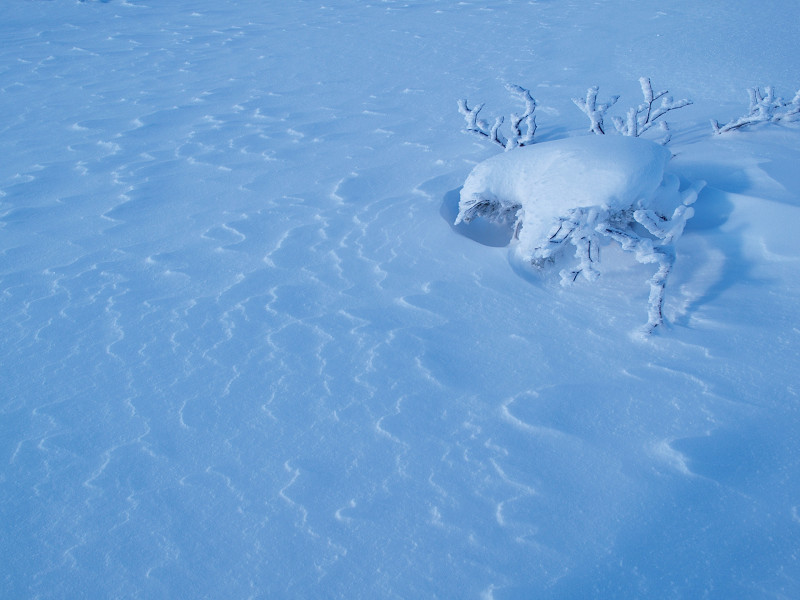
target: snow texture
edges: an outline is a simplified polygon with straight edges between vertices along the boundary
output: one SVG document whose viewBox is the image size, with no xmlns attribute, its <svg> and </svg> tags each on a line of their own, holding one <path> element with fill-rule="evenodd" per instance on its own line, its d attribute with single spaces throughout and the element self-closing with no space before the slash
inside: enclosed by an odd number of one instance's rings
<svg viewBox="0 0 800 600">
<path fill-rule="evenodd" d="M 0 540 L 0 598 L 457 598 L 464 599 L 647 598 L 800 598 L 800 378 L 800 237 L 800 129 L 788 121 L 713 136 L 708 120 L 741 113 L 741 91 L 761 82 L 796 91 L 798 3 L 728 2 L 503 2 L 424 0 L 277 2 L 258 0 L 6 0 L 0 9 Z M 453 103 L 462 96 L 505 107 L 507 81 L 530 87 L 537 104 L 536 144 L 586 134 L 586 117 L 569 101 L 595 83 L 626 98 L 637 95 L 641 74 L 668 84 L 695 103 L 673 114 L 669 169 L 682 193 L 705 179 L 679 242 L 664 307 L 666 327 L 644 340 L 629 335 L 640 323 L 654 265 L 639 264 L 613 244 L 603 249 L 603 276 L 593 284 L 562 287 L 508 266 L 508 229 L 489 223 L 456 224 L 460 187 L 472 168 L 501 150 L 467 133 Z"/>
</svg>

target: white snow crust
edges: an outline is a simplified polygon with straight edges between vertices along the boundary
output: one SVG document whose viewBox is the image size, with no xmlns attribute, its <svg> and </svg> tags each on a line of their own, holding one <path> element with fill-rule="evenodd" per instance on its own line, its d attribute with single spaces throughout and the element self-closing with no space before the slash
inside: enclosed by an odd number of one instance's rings
<svg viewBox="0 0 800 600">
<path fill-rule="evenodd" d="M 800 131 L 797 124 L 768 124 L 714 136 L 708 122 L 735 119 L 747 108 L 746 87 L 769 84 L 787 98 L 798 89 L 800 3 L 597 0 L 590 2 L 172 0 L 6 0 L 0 4 L 0 558 L 1 599 L 118 598 L 317 598 L 436 599 L 695 598 L 800 599 L 800 277 Z M 629 142 L 589 141 L 586 118 L 570 100 L 599 84 L 601 101 L 620 93 L 618 116 L 641 99 L 640 75 L 695 103 L 675 113 L 664 190 L 705 180 L 679 243 L 664 307 L 666 325 L 646 340 L 629 335 L 643 322 L 651 268 L 610 247 L 603 249 L 604 274 L 593 285 L 557 286 L 509 267 L 506 230 L 455 222 L 462 182 L 482 160 L 515 161 L 464 131 L 457 98 L 511 108 L 504 83 L 525 85 L 537 99 L 537 143 L 550 147 Z M 488 178 L 478 185 L 528 198 L 526 185 L 543 187 L 542 202 L 562 202 L 565 189 L 592 202 L 648 189 L 662 178 L 662 151 L 642 143 L 643 157 L 625 156 L 641 180 L 620 179 L 619 153 L 592 152 L 588 166 L 603 177 L 578 189 L 570 171 L 554 162 L 552 184 Z"/>
</svg>

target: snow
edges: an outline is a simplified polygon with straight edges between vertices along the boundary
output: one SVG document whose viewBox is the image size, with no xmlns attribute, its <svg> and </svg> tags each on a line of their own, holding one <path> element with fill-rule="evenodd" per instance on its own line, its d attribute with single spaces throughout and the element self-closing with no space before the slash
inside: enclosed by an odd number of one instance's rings
<svg viewBox="0 0 800 600">
<path fill-rule="evenodd" d="M 771 85 L 785 98 L 796 92 L 800 5 L 714 2 L 496 2 L 425 0 L 326 3 L 199 0 L 193 2 L 21 0 L 0 8 L 0 336 L 0 596 L 11 598 L 531 598 L 791 598 L 800 596 L 800 514 L 798 265 L 800 131 L 795 123 L 772 123 L 714 136 L 708 121 L 735 119 L 747 111 L 746 87 Z M 465 235 L 454 226 L 460 187 L 474 166 L 502 151 L 464 133 L 457 98 L 504 107 L 507 82 L 529 87 L 537 102 L 537 139 L 543 142 L 588 135 L 586 118 L 569 100 L 599 84 L 601 101 L 620 93 L 619 114 L 640 99 L 639 76 L 695 103 L 671 115 L 670 169 L 683 183 L 707 180 L 680 241 L 664 310 L 669 326 L 644 341 L 628 335 L 643 321 L 651 269 L 608 247 L 599 281 L 561 289 L 510 266 L 501 230 Z"/>
<path fill-rule="evenodd" d="M 460 211 L 455 224 L 467 219 L 471 209 L 482 201 L 500 205 L 499 212 L 508 213 L 514 223 L 517 211 L 521 209 L 519 239 L 514 250 L 529 261 L 546 242 L 559 217 L 566 218 L 570 210 L 585 209 L 616 212 L 650 206 L 664 178 L 664 171 L 671 156 L 670 151 L 647 139 L 621 136 L 582 136 L 537 144 L 494 156 L 476 165 L 467 177 L 460 192 Z"/>
</svg>

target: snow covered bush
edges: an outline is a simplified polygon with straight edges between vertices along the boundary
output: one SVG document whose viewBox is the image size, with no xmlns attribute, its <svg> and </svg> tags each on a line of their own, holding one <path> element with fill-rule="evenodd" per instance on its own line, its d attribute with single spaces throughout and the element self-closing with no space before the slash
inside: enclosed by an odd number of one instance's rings
<svg viewBox="0 0 800 600">
<path fill-rule="evenodd" d="M 590 130 L 601 138 L 581 137 L 531 145 L 536 127 L 534 112 L 536 104 L 529 91 L 519 86 L 506 86 L 525 103 L 525 113 L 511 115 L 511 134 L 507 137 L 499 131 L 504 119 L 498 116 L 492 125 L 478 118 L 483 104 L 470 108 L 465 100 L 458 100 L 459 111 L 465 118 L 466 130 L 514 152 L 491 158 L 477 165 L 467 178 L 460 194 L 459 211 L 455 224 L 466 223 L 478 218 L 513 228 L 513 251 L 517 258 L 537 269 L 545 269 L 555 262 L 567 262 L 562 256 L 568 241 L 575 249 L 575 261 L 560 271 L 562 285 L 573 283 L 580 276 L 591 281 L 598 278 L 599 247 L 606 241 L 615 241 L 624 250 L 633 252 L 638 262 L 655 264 L 659 267 L 650 281 L 647 332 L 663 323 L 663 305 L 666 282 L 675 259 L 674 244 L 693 212 L 691 206 L 704 184 L 700 182 L 680 193 L 678 177 L 664 173 L 672 153 L 662 148 L 670 139 L 669 127 L 662 118 L 666 113 L 692 104 L 689 99 L 673 100 L 667 90 L 654 92 L 649 77 L 639 79 L 644 102 L 629 109 L 625 118 L 611 117 L 618 135 L 606 136 L 605 114 L 620 98 L 614 95 L 606 102 L 598 102 L 598 86 L 588 88 L 585 98 L 572 98 L 575 105 L 590 118 Z M 656 125 L 665 133 L 659 144 L 638 138 Z"/>
<path fill-rule="evenodd" d="M 643 103 L 629 109 L 624 120 L 619 117 L 611 117 L 617 131 L 625 136 L 638 137 L 653 127 L 659 119 L 668 112 L 693 104 L 689 99 L 674 100 L 668 94 L 668 90 L 653 92 L 650 78 L 642 77 L 639 81 L 644 99 Z M 598 86 L 593 86 L 587 90 L 586 98 L 572 98 L 575 105 L 590 118 L 590 131 L 600 135 L 605 134 L 604 123 L 604 116 L 608 109 L 617 102 L 620 96 L 613 96 L 609 102 L 597 105 Z M 662 145 L 668 143 L 671 137 L 668 123 L 662 120 L 657 123 L 666 136 L 659 141 Z M 661 99 L 660 105 L 653 105 L 657 99 Z"/>
<path fill-rule="evenodd" d="M 524 103 L 525 109 L 522 114 L 512 113 L 510 117 L 511 131 L 507 137 L 500 129 L 504 122 L 504 117 L 496 117 L 493 123 L 480 119 L 479 114 L 484 107 L 482 103 L 470 109 L 466 99 L 458 100 L 458 108 L 466 122 L 466 130 L 503 147 L 506 151 L 519 147 L 527 146 L 533 143 L 536 129 L 535 115 L 536 103 L 529 90 L 518 85 L 509 85 L 505 88 Z M 673 100 L 666 90 L 654 92 L 649 78 L 643 76 L 639 81 L 644 99 L 643 103 L 629 109 L 625 118 L 611 117 L 618 134 L 637 138 L 657 124 L 666 135 L 659 142 L 665 145 L 671 138 L 667 121 L 660 120 L 667 112 L 693 104 L 689 99 Z M 600 87 L 594 86 L 588 89 L 585 98 L 572 98 L 573 103 L 590 118 L 590 131 L 599 135 L 607 134 L 604 121 L 606 112 L 620 99 L 619 95 L 612 96 L 606 103 L 598 103 L 597 98 Z M 660 98 L 661 104 L 655 104 Z"/>
<path fill-rule="evenodd" d="M 500 128 L 504 121 L 504 117 L 497 117 L 491 127 L 487 121 L 479 120 L 479 113 L 485 104 L 480 104 L 471 109 L 467 106 L 467 99 L 458 100 L 459 111 L 465 118 L 467 131 L 478 135 L 500 145 L 506 150 L 529 145 L 533 142 L 536 127 L 535 114 L 536 102 L 528 90 L 517 85 L 508 84 L 505 88 L 524 102 L 525 109 L 522 114 L 511 113 L 511 134 L 507 137 L 500 132 Z M 525 133 L 522 132 L 522 125 L 525 129 Z"/>
<path fill-rule="evenodd" d="M 715 119 L 711 121 L 714 132 L 718 134 L 737 129 L 756 123 L 765 122 L 794 121 L 800 119 L 800 91 L 799 89 L 790 103 L 776 96 L 773 86 L 767 86 L 763 93 L 758 86 L 747 90 L 750 102 L 748 114 L 737 119 L 732 120 L 726 124 L 721 126 Z"/>
<path fill-rule="evenodd" d="M 650 332 L 663 322 L 663 305 L 666 282 L 675 259 L 674 244 L 694 210 L 690 207 L 704 183 L 699 183 L 680 193 L 678 177 L 664 172 L 672 154 L 661 145 L 635 136 L 603 136 L 569 138 L 541 143 L 489 158 L 475 166 L 461 189 L 457 224 L 479 218 L 513 227 L 512 249 L 516 258 L 542 271 L 557 262 L 567 263 L 560 272 L 562 284 L 571 284 L 580 276 L 590 281 L 598 278 L 599 248 L 606 241 L 615 241 L 624 250 L 633 252 L 639 262 L 656 264 L 658 269 L 651 279 L 646 331 Z M 570 265 L 564 253 L 568 241 L 573 246 L 575 259 Z"/>
</svg>

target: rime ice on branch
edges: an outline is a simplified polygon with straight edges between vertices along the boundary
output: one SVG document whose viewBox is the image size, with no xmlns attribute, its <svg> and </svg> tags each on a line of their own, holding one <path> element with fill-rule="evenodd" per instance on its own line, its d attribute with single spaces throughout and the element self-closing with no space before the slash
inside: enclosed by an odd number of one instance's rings
<svg viewBox="0 0 800 600">
<path fill-rule="evenodd" d="M 645 101 L 636 108 L 632 107 L 628 110 L 625 120 L 619 117 L 611 117 L 617 131 L 625 136 L 638 137 L 653 127 L 659 119 L 668 112 L 692 104 L 691 100 L 685 99 L 674 101 L 667 90 L 654 93 L 649 78 L 641 77 L 639 81 Z M 591 123 L 590 130 L 599 135 L 605 134 L 603 119 L 606 112 L 620 97 L 614 95 L 609 102 L 598 105 L 597 100 L 598 86 L 593 86 L 587 90 L 586 99 L 576 98 L 572 99 L 577 107 L 589 117 Z M 671 135 L 666 121 L 659 121 L 660 129 L 665 132 L 665 137 L 658 142 L 665 145 L 670 139 Z M 657 99 L 661 99 L 660 105 L 653 105 Z"/>
<path fill-rule="evenodd" d="M 507 138 L 500 132 L 500 128 L 504 121 L 504 117 L 497 117 L 491 126 L 485 121 L 478 118 L 479 113 L 485 105 L 480 104 L 470 109 L 467 104 L 467 99 L 458 100 L 459 112 L 464 116 L 466 123 L 466 130 L 476 134 L 498 144 L 507 150 L 532 144 L 536 128 L 535 115 L 536 102 L 528 90 L 517 85 L 507 84 L 506 89 L 523 101 L 526 110 L 520 115 L 514 113 L 510 114 L 511 128 L 511 135 Z M 525 129 L 524 134 L 521 127 Z"/>
<path fill-rule="evenodd" d="M 616 103 L 620 96 L 612 96 L 611 100 L 606 103 L 597 104 L 597 95 L 599 91 L 599 86 L 594 86 L 587 89 L 586 99 L 576 98 L 571 99 L 576 106 L 589 117 L 591 123 L 590 130 L 596 134 L 601 135 L 605 135 L 604 124 L 604 116 L 608 109 Z"/>
<path fill-rule="evenodd" d="M 763 122 L 795 121 L 800 119 L 800 89 L 790 103 L 776 96 L 773 86 L 767 86 L 763 93 L 758 86 L 747 90 L 750 102 L 748 114 L 721 126 L 715 119 L 711 121 L 714 132 L 718 134 L 737 129 L 753 124 Z"/>
<path fill-rule="evenodd" d="M 642 77 L 639 81 L 645 101 L 636 108 L 630 108 L 625 121 L 618 117 L 614 117 L 613 121 L 617 130 L 624 135 L 637 137 L 654 126 L 655 122 L 669 111 L 675 110 L 692 104 L 691 100 L 685 99 L 674 101 L 667 90 L 654 93 L 649 78 Z M 671 137 L 667 121 L 660 121 L 660 129 L 665 132 L 665 137 L 659 143 L 666 144 Z M 661 104 L 654 107 L 654 102 L 660 98 Z"/>
<path fill-rule="evenodd" d="M 536 125 L 534 113 L 537 104 L 528 90 L 517 85 L 507 85 L 506 89 L 524 103 L 525 109 L 521 115 L 514 113 L 510 115 L 511 133 L 507 138 L 500 129 L 504 122 L 504 117 L 496 117 L 493 124 L 479 118 L 479 114 L 484 106 L 483 102 L 470 109 L 466 99 L 458 100 L 458 107 L 466 122 L 466 130 L 501 146 L 507 151 L 519 147 L 527 146 L 533 144 Z M 691 101 L 687 99 L 674 101 L 667 90 L 654 93 L 649 78 L 643 77 L 639 80 L 645 101 L 636 108 L 630 108 L 625 119 L 612 117 L 616 130 L 625 136 L 638 137 L 653 127 L 657 121 L 665 135 L 659 142 L 663 145 L 669 141 L 671 135 L 666 121 L 659 121 L 667 112 L 690 105 Z M 572 98 L 573 103 L 590 119 L 590 131 L 599 135 L 607 134 L 604 119 L 607 112 L 618 100 L 620 96 L 614 95 L 606 102 L 598 102 L 598 86 L 588 88 L 585 98 Z M 655 104 L 660 98 L 661 104 Z"/>
</svg>

